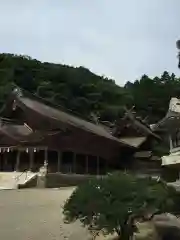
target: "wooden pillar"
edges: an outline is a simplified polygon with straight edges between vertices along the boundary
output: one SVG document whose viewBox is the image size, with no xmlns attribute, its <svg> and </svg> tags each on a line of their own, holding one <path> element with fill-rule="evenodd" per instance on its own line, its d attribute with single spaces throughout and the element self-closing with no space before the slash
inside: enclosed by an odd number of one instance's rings
<svg viewBox="0 0 180 240">
<path fill-rule="evenodd" d="M 33 170 L 34 162 L 34 153 L 33 149 L 30 149 L 29 153 L 30 161 L 29 170 L 32 171 Z"/>
<path fill-rule="evenodd" d="M 20 159 L 21 152 L 19 150 L 17 151 L 16 160 L 16 164 L 15 171 L 19 171 Z"/>
<path fill-rule="evenodd" d="M 99 155 L 97 158 L 97 175 L 99 175 Z"/>
<path fill-rule="evenodd" d="M 109 173 L 108 172 L 108 161 L 109 160 L 105 159 L 105 174 Z"/>
<path fill-rule="evenodd" d="M 59 150 L 57 153 L 58 153 L 58 161 L 57 172 L 60 172 L 61 170 L 61 164 L 62 154 Z"/>
<path fill-rule="evenodd" d="M 89 158 L 87 154 L 86 157 L 86 167 L 85 171 L 87 175 L 89 171 L 88 166 L 88 162 Z"/>
<path fill-rule="evenodd" d="M 7 171 L 8 169 L 8 164 L 7 153 L 5 151 L 3 154 L 4 168 L 3 170 Z"/>
<path fill-rule="evenodd" d="M 1 171 L 5 170 L 4 169 L 4 156 L 3 152 L 0 153 L 1 157 Z"/>
<path fill-rule="evenodd" d="M 169 136 L 170 149 L 170 152 L 173 148 L 173 145 L 171 136 Z"/>
<path fill-rule="evenodd" d="M 51 169 L 49 168 L 48 159 L 48 150 L 49 149 L 45 148 L 44 153 L 44 166 L 46 166 L 47 171 L 50 171 L 51 173 Z"/>
<path fill-rule="evenodd" d="M 73 173 L 76 173 L 76 153 L 73 153 Z"/>
</svg>

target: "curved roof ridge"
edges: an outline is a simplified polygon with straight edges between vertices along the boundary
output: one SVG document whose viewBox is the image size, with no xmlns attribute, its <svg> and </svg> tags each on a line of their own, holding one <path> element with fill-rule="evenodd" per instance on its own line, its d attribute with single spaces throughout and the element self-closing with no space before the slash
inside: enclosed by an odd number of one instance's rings
<svg viewBox="0 0 180 240">
<path fill-rule="evenodd" d="M 27 97 L 33 98 L 38 101 L 42 102 L 42 103 L 54 108 L 56 108 L 58 110 L 66 112 L 66 113 L 74 115 L 76 117 L 78 117 L 94 124 L 95 124 L 91 119 L 86 117 L 82 115 L 77 112 L 73 111 L 74 110 L 68 109 L 66 108 L 61 105 L 55 103 L 40 96 L 34 93 L 28 91 L 24 89 L 19 87 L 20 86 L 16 86 L 13 90 L 18 89 L 21 91 L 22 95 L 22 98 L 24 95 L 24 97 L 28 96 Z"/>
</svg>

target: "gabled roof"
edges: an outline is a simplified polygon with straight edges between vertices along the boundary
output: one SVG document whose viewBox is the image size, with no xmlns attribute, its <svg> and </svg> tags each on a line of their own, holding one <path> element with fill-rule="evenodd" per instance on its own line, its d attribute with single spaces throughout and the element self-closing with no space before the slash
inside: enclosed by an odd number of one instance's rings
<svg viewBox="0 0 180 240">
<path fill-rule="evenodd" d="M 68 126 L 72 126 L 79 129 L 86 131 L 104 138 L 109 139 L 115 142 L 119 143 L 123 145 L 127 145 L 127 144 L 117 138 L 113 137 L 110 132 L 101 125 L 96 125 L 89 121 L 87 121 L 64 111 L 63 111 L 55 106 L 52 105 L 52 103 L 48 104 L 47 105 L 47 101 L 43 99 L 21 89 L 17 88 L 13 92 L 9 98 L 9 100 L 1 113 L 1 115 L 5 114 L 8 111 L 13 111 L 12 108 L 13 101 L 15 100 L 18 106 L 32 110 L 37 113 L 49 119 L 57 121 L 60 125 L 62 123 Z"/>
<path fill-rule="evenodd" d="M 140 146 L 146 139 L 146 137 L 138 137 L 134 138 L 134 137 L 123 138 L 114 137 L 109 128 L 109 130 L 101 124 L 95 124 L 91 122 L 74 115 L 72 112 L 68 112 L 53 104 L 43 99 L 20 88 L 16 88 L 12 93 L 9 99 L 4 108 L 1 112 L 1 115 L 3 115 L 7 112 L 12 110 L 13 106 L 13 102 L 16 101 L 16 104 L 25 111 L 27 109 L 36 113 L 52 121 L 56 122 L 56 126 L 59 125 L 59 127 L 62 125 L 76 129 L 81 129 L 79 130 L 85 131 L 100 137 L 113 141 L 114 143 L 118 143 L 122 145 L 131 147 L 136 148 Z M 149 134 L 153 135 L 154 137 L 158 137 L 146 126 L 144 126 L 135 119 L 132 120 Z"/>
<path fill-rule="evenodd" d="M 127 110 L 125 107 L 125 114 L 123 118 L 119 119 L 114 127 L 113 131 L 113 135 L 120 138 L 120 139 L 124 138 L 128 138 L 131 137 L 133 142 L 133 137 L 136 143 L 135 137 L 136 139 L 137 137 L 137 141 L 141 141 L 140 139 L 143 137 L 147 138 L 145 137 L 151 136 L 157 139 L 161 139 L 160 138 L 155 132 L 154 133 L 148 124 L 144 121 L 139 118 L 130 110 Z"/>
<path fill-rule="evenodd" d="M 144 122 L 143 123 L 141 119 L 137 119 L 137 118 L 132 112 L 127 110 L 126 113 L 127 118 L 129 118 L 134 124 L 137 128 L 141 129 L 142 132 L 147 136 L 147 135 L 151 135 L 157 139 L 161 139 L 160 138 L 157 134 L 153 132 L 149 125 Z"/>
</svg>

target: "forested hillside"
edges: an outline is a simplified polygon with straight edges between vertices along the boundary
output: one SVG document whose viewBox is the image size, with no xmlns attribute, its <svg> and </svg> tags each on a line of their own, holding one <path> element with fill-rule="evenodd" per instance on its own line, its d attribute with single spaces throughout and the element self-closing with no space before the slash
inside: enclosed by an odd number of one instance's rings
<svg viewBox="0 0 180 240">
<path fill-rule="evenodd" d="M 48 63 L 46 62 L 43 63 L 27 56 L 20 56 L 9 54 L 0 54 L 0 105 L 2 106 L 14 83 L 23 88 L 66 108 L 78 113 L 87 118 L 93 113 L 100 116 L 101 120 L 114 121 L 117 117 L 122 115 L 124 106 L 130 107 L 135 106 L 135 110 L 143 117 L 148 117 L 149 122 L 155 122 L 164 116 L 167 110 L 170 98 L 174 96 L 180 97 L 180 78 L 176 78 L 175 74 L 170 74 L 166 72 L 159 76 L 152 79 L 145 75 L 144 74 L 140 80 L 135 80 L 134 83 L 127 82 L 124 87 L 116 85 L 115 81 L 101 76 L 98 76 L 83 67 L 79 67 L 77 68 L 59 64 Z"/>
</svg>

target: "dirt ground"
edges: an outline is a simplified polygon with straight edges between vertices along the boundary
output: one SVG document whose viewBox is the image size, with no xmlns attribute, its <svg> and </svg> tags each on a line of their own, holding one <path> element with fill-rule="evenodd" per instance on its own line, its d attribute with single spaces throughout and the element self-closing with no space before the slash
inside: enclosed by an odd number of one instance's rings
<svg viewBox="0 0 180 240">
<path fill-rule="evenodd" d="M 73 190 L 72 188 L 64 188 L 59 190 L 55 189 L 34 189 L 12 190 L 0 190 L 0 239 L 3 240 L 61 240 L 65 239 L 72 240 L 85 240 L 89 239 L 88 234 L 84 228 L 82 228 L 78 222 L 71 224 L 63 224 L 62 206 L 65 200 L 69 197 Z"/>
</svg>

